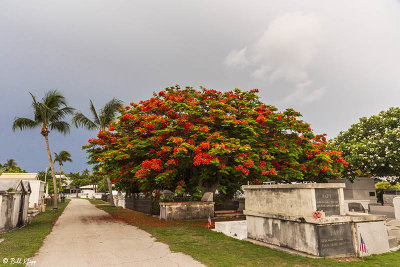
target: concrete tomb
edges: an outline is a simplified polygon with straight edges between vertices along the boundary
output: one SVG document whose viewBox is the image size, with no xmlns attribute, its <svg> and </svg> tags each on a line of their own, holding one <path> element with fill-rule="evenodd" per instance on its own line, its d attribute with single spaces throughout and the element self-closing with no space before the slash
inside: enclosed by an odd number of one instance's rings
<svg viewBox="0 0 400 267">
<path fill-rule="evenodd" d="M 242 221 L 231 221 L 219 222 L 215 222 L 215 231 L 223 233 L 228 236 L 238 239 L 242 240 L 247 238 L 247 225 L 245 220 L 240 220 Z"/>
<path fill-rule="evenodd" d="M 0 180 L 0 232 L 6 232 L 15 228 L 25 225 L 28 221 L 29 198 L 31 191 L 30 184 L 27 182 L 19 180 Z"/>
<path fill-rule="evenodd" d="M 347 179 L 333 179 L 329 180 L 329 183 L 345 183 L 345 188 L 343 189 L 344 197 L 345 207 L 348 211 L 352 211 L 352 210 L 361 212 L 367 210 L 369 204 L 376 204 L 377 202 L 375 183 L 373 178 L 365 177 L 356 177 L 353 182 Z M 362 207 L 359 205 L 361 203 Z"/>
<path fill-rule="evenodd" d="M 264 185 L 253 185 L 243 186 L 246 195 L 245 210 L 247 225 L 247 237 L 251 239 L 291 249 L 321 257 L 352 256 L 359 255 L 360 236 L 362 236 L 367 246 L 369 254 L 377 254 L 389 251 L 388 236 L 386 226 L 386 216 L 372 215 L 362 213 L 348 212 L 345 206 L 344 194 L 343 190 L 346 186 L 342 183 L 312 183 L 310 184 L 286 184 Z"/>
<path fill-rule="evenodd" d="M 39 207 L 41 203 L 42 198 L 44 197 L 45 189 L 45 182 L 39 180 L 38 174 L 36 173 L 2 173 L 0 176 L 0 181 L 3 180 L 20 180 L 29 182 L 30 187 L 31 191 L 29 199 L 29 208 L 30 208 Z"/>
<path fill-rule="evenodd" d="M 178 220 L 199 219 L 204 219 L 210 217 L 214 217 L 214 206 L 215 202 L 205 201 L 198 201 L 194 202 L 160 202 L 160 219 L 169 220 Z"/>
</svg>

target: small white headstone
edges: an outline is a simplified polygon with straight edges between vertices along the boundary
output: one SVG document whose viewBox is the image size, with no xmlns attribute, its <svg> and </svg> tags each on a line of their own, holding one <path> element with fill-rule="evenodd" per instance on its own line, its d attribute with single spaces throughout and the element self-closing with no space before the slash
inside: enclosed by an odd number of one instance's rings
<svg viewBox="0 0 400 267">
<path fill-rule="evenodd" d="M 201 201 L 208 202 L 212 202 L 213 200 L 213 193 L 211 192 L 206 192 L 203 196 L 201 200 Z"/>
<path fill-rule="evenodd" d="M 400 197 L 396 197 L 393 199 L 393 203 L 395 214 L 395 216 L 396 220 L 400 220 Z"/>
</svg>

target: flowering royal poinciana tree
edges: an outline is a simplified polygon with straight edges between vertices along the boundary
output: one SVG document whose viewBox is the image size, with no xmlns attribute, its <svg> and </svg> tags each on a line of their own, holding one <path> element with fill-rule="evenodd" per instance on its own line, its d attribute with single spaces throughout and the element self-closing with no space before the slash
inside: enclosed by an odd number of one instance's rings
<svg viewBox="0 0 400 267">
<path fill-rule="evenodd" d="M 346 164 L 338 151 L 326 151 L 327 144 L 324 135 L 314 135 L 309 124 L 297 119 L 301 114 L 291 109 L 280 112 L 273 106 L 263 104 L 257 95 L 258 90 L 244 91 L 237 89 L 227 92 L 220 92 L 215 90 L 186 88 L 175 86 L 160 92 L 148 100 L 122 108 L 117 121 L 110 125 L 108 130 L 99 132 L 97 138 L 91 139 L 85 148 L 89 154 L 90 161 L 109 174 L 117 186 L 131 192 L 150 191 L 161 189 L 169 189 L 179 193 L 187 192 L 192 194 L 200 189 L 213 192 L 217 189 L 226 194 L 232 194 L 245 183 L 258 184 L 265 181 L 289 182 L 306 180 L 319 182 L 340 176 Z"/>
</svg>

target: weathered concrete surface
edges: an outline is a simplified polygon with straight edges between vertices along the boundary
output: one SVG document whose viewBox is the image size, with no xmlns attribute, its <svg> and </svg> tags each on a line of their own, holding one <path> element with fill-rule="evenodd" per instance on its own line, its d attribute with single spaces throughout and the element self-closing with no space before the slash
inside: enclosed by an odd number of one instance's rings
<svg viewBox="0 0 400 267">
<path fill-rule="evenodd" d="M 393 199 L 393 203 L 395 216 L 396 220 L 400 220 L 400 197 L 396 197 L 394 198 Z"/>
<path fill-rule="evenodd" d="M 246 215 L 248 239 L 260 241 L 292 249 L 317 256 L 356 256 L 360 241 L 356 237 L 362 234 L 366 243 L 376 242 L 371 247 L 370 254 L 388 252 L 389 246 L 385 223 L 386 217 L 382 216 L 351 212 L 344 213 L 343 205 L 344 201 L 343 190 L 344 184 L 338 183 L 328 184 L 294 184 L 251 186 L 243 186 L 246 197 L 246 202 L 244 214 Z M 316 209 L 323 210 L 326 216 L 315 218 L 311 215 Z"/>
<path fill-rule="evenodd" d="M 237 239 L 242 240 L 247 238 L 247 225 L 246 220 L 241 220 L 243 221 L 231 221 L 219 222 L 215 222 L 215 231 L 218 232 L 224 233 L 224 234 Z"/>
<path fill-rule="evenodd" d="M 20 226 L 25 225 L 28 221 L 27 216 L 29 202 L 28 201 L 31 190 L 29 184 L 20 180 L 0 180 L 0 232 L 6 232 Z"/>
<path fill-rule="evenodd" d="M 395 211 L 393 206 L 389 206 L 387 205 L 383 206 L 379 204 L 370 204 L 369 207 L 369 212 L 370 214 L 385 215 L 389 218 L 395 218 Z"/>
<path fill-rule="evenodd" d="M 243 186 L 246 195 L 245 208 L 245 212 L 254 212 L 270 214 L 279 214 L 285 216 L 312 217 L 312 213 L 317 209 L 325 211 L 327 215 L 344 215 L 345 211 L 343 193 L 343 188 L 346 186 L 342 183 L 325 183 L 323 184 L 311 183 L 309 184 L 287 184 L 265 185 L 251 185 Z M 328 213 L 333 207 L 335 207 L 335 212 Z M 327 198 L 320 198 L 322 197 L 327 196 Z M 325 191 L 327 192 L 321 192 L 321 190 Z"/>
<path fill-rule="evenodd" d="M 253 216 L 246 216 L 247 226 L 247 234 L 248 238 L 284 247 L 292 248 L 296 250 L 310 254 L 319 256 L 318 239 L 316 226 L 312 224 L 295 222 L 291 221 Z"/>
<path fill-rule="evenodd" d="M 384 190 L 383 199 L 384 205 L 388 205 L 393 206 L 393 199 L 400 196 L 400 189 L 386 189 Z"/>
<path fill-rule="evenodd" d="M 215 202 L 208 202 L 197 201 L 195 202 L 164 202 L 160 203 L 160 218 L 166 220 L 180 220 L 201 219 L 206 219 L 204 218 L 214 217 L 214 206 Z"/>
<path fill-rule="evenodd" d="M 181 253 L 172 253 L 167 245 L 156 241 L 148 233 L 130 225 L 113 221 L 109 215 L 105 212 L 96 208 L 86 200 L 80 199 L 72 199 L 70 203 L 58 220 L 54 227 L 52 232 L 46 237 L 44 244 L 33 260 L 37 262 L 35 266 L 153 266 L 205 266 L 188 256 Z"/>
<path fill-rule="evenodd" d="M 361 254 L 359 250 L 361 246 L 357 246 L 359 256 L 365 255 L 363 256 L 374 254 L 379 254 L 389 252 L 388 232 L 386 225 L 386 221 L 376 221 L 378 222 L 358 223 L 356 225 L 356 229 L 358 244 L 360 244 L 360 235 L 361 235 L 367 247 L 368 253 Z"/>
<path fill-rule="evenodd" d="M 211 192 L 205 192 L 201 200 L 202 201 L 208 202 L 206 201 L 212 202 L 213 200 L 213 193 Z"/>
</svg>

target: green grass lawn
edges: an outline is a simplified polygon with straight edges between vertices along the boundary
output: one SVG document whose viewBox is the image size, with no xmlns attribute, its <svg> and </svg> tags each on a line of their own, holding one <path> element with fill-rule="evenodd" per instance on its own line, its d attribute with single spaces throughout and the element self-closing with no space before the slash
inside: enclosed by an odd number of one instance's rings
<svg viewBox="0 0 400 267">
<path fill-rule="evenodd" d="M 207 220 L 179 221 L 170 221 L 166 222 L 139 212 L 117 207 L 112 207 L 105 205 L 96 206 L 112 215 L 114 219 L 123 221 L 127 223 L 138 227 L 152 234 L 159 241 L 168 244 L 173 252 L 182 252 L 191 256 L 208 266 L 400 266 L 400 252 L 395 252 L 379 255 L 367 257 L 362 261 L 356 258 L 339 261 L 327 259 L 314 259 L 292 255 L 274 250 L 247 242 L 228 237 L 223 234 L 212 231 L 206 228 Z"/>
<path fill-rule="evenodd" d="M 58 210 L 54 211 L 51 206 L 46 208 L 46 212 L 36 215 L 27 226 L 8 233 L 0 234 L 0 239 L 4 239 L 4 241 L 0 243 L 0 265 L 3 265 L 3 259 L 6 258 L 10 261 L 11 258 L 18 259 L 18 258 L 25 259 L 31 258 L 40 248 L 45 238 L 51 231 L 54 224 L 65 208 L 70 200 L 66 200 L 66 203 L 58 203 Z M 11 265 L 9 264 L 5 266 Z"/>
<path fill-rule="evenodd" d="M 101 200 L 93 199 L 85 198 L 88 200 L 93 204 L 97 205 L 98 204 L 108 204 L 108 202 L 105 202 Z"/>
</svg>

